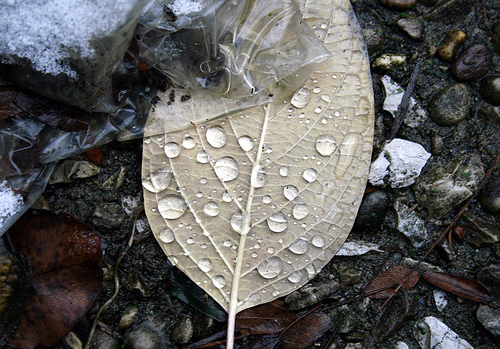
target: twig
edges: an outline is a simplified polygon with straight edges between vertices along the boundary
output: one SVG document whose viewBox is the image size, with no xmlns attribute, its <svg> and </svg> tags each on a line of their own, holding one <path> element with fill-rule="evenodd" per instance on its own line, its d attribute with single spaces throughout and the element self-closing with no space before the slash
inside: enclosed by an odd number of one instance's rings
<svg viewBox="0 0 500 349">
<path fill-rule="evenodd" d="M 428 250 L 423 257 L 420 258 L 417 264 L 413 269 L 400 283 L 393 294 L 386 300 L 382 306 L 382 309 L 390 300 L 400 289 L 408 279 L 414 270 L 416 270 L 420 265 L 428 256 L 430 253 L 438 244 L 447 233 L 449 233 L 454 226 L 458 221 L 472 201 L 473 201 L 480 191 L 484 186 L 495 168 L 500 161 L 500 151 L 496 157 L 492 165 L 485 175 L 483 179 L 476 190 L 473 194 L 468 200 L 446 229 Z"/>
<path fill-rule="evenodd" d="M 115 300 L 119 293 L 120 285 L 118 274 L 119 265 L 132 245 L 133 243 L 136 222 L 139 215 L 145 207 L 141 206 L 135 210 L 132 221 L 132 229 L 128 243 L 119 255 L 115 263 L 113 272 L 113 276 L 115 285 L 115 289 L 113 294 L 106 303 L 101 306 L 96 314 L 91 330 L 89 334 L 87 342 L 84 349 L 89 349 L 92 342 L 93 336 L 99 321 L 99 318 L 103 311 Z"/>
<path fill-rule="evenodd" d="M 404 94 L 401 101 L 400 105 L 398 106 L 397 113 L 394 120 L 389 137 L 388 136 L 388 141 L 394 139 L 406 115 L 415 85 L 416 79 L 419 73 L 420 61 L 417 61 Z"/>
<path fill-rule="evenodd" d="M 485 3 L 484 0 L 482 0 L 482 5 L 483 11 L 485 22 L 485 24 L 488 30 L 490 36 L 493 36 L 493 33 L 492 33 L 490 24 L 487 16 Z"/>
</svg>

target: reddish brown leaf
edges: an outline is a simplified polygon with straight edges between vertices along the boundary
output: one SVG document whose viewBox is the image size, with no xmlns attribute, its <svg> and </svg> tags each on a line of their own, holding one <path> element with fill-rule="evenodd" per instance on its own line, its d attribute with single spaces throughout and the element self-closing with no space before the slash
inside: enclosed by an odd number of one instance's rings
<svg viewBox="0 0 500 349">
<path fill-rule="evenodd" d="M 465 299 L 467 299 L 478 302 L 485 303 L 493 301 L 494 299 L 485 287 L 475 280 L 455 275 L 437 272 L 429 271 L 423 273 L 424 279 L 430 283 L 440 288 Z"/>
<path fill-rule="evenodd" d="M 281 332 L 297 318 L 296 314 L 285 309 L 281 301 L 275 301 L 270 303 L 261 305 L 247 309 L 239 313 L 236 318 L 236 325 L 242 332 L 255 335 L 260 334 L 272 334 Z"/>
<path fill-rule="evenodd" d="M 89 127 L 90 114 L 77 108 L 56 102 L 38 95 L 15 87 L 7 86 L 0 86 L 0 120 L 12 117 L 33 117 L 48 125 L 60 128 L 67 131 L 74 131 L 85 130 Z"/>
<path fill-rule="evenodd" d="M 289 328 L 282 334 L 278 343 L 275 349 L 298 349 L 307 348 L 313 344 L 318 339 L 324 335 L 332 325 L 332 322 L 329 316 L 320 312 L 312 312 L 299 320 Z"/>
<path fill-rule="evenodd" d="M 388 298 L 394 295 L 396 289 L 399 285 L 408 275 L 411 271 L 410 277 L 405 281 L 402 287 L 407 290 L 413 288 L 419 280 L 419 275 L 409 267 L 404 265 L 397 265 L 378 275 L 364 292 L 369 295 L 370 298 L 379 299 L 383 299 Z"/>
<path fill-rule="evenodd" d="M 91 149 L 86 151 L 85 154 L 86 154 L 88 158 L 93 164 L 98 165 L 102 162 L 103 158 L 103 154 L 101 149 L 98 147 Z"/>
<path fill-rule="evenodd" d="M 47 346 L 52 346 L 61 341 L 64 337 L 85 314 L 92 305 L 102 285 L 103 275 L 100 265 L 102 261 L 102 252 L 100 246 L 100 238 L 91 227 L 77 221 L 67 214 L 57 215 L 51 212 L 42 210 L 30 210 L 9 230 L 13 245 L 16 250 L 28 256 L 31 262 L 33 272 L 31 289 L 15 337 L 9 342 L 10 346 L 30 349 L 40 345 Z"/>
</svg>

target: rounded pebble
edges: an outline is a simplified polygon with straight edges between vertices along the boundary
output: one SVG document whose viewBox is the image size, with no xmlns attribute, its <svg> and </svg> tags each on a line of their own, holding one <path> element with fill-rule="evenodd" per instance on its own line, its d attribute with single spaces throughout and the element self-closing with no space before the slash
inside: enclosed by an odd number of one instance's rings
<svg viewBox="0 0 500 349">
<path fill-rule="evenodd" d="M 153 330 L 143 326 L 139 326 L 141 327 L 136 328 L 127 334 L 126 347 L 129 349 L 159 349 L 161 341 L 159 336 Z"/>
<path fill-rule="evenodd" d="M 413 39 L 419 40 L 422 36 L 424 31 L 423 23 L 416 18 L 414 17 L 408 17 L 404 18 L 401 18 L 401 19 L 397 21 L 396 25 Z"/>
<path fill-rule="evenodd" d="M 482 118 L 488 122 L 498 126 L 500 126 L 500 106 L 489 106 L 491 107 L 486 107 L 479 110 L 478 112 L 478 116 Z"/>
<path fill-rule="evenodd" d="M 485 188 L 481 192 L 480 197 L 479 195 L 479 200 L 483 209 L 488 212 L 494 214 L 500 214 L 500 176 L 495 176 L 490 178 Z"/>
<path fill-rule="evenodd" d="M 381 225 L 384 220 L 391 203 L 390 197 L 385 190 L 378 190 L 367 194 L 363 198 L 355 222 L 355 228 L 359 230 L 364 230 L 377 229 Z"/>
<path fill-rule="evenodd" d="M 457 59 L 453 64 L 450 69 L 451 74 L 457 81 L 468 82 L 476 80 L 486 75 L 490 67 L 492 58 L 492 52 L 483 44 L 475 44 L 468 47 Z"/>
<path fill-rule="evenodd" d="M 390 9 L 401 10 L 405 10 L 413 8 L 416 4 L 418 0 L 379 0 L 380 3 L 384 6 Z"/>
<path fill-rule="evenodd" d="M 452 126 L 464 120 L 469 115 L 470 100 L 470 96 L 466 85 L 462 84 L 454 84 L 456 85 L 449 86 L 437 92 L 432 98 L 429 104 L 429 114 L 432 120 L 438 124 L 444 126 Z"/>
<path fill-rule="evenodd" d="M 440 58 L 446 61 L 452 60 L 465 40 L 467 36 L 463 31 L 459 30 L 450 30 L 440 43 L 438 47 L 438 54 Z"/>
<path fill-rule="evenodd" d="M 125 213 L 120 205 L 112 203 L 105 203 L 96 207 L 92 215 L 91 223 L 98 229 L 103 229 L 103 230 L 119 228 L 125 220 L 126 216 Z"/>
<path fill-rule="evenodd" d="M 190 317 L 184 316 L 176 323 L 172 331 L 172 337 L 175 342 L 179 344 L 187 344 L 191 339 L 193 335 L 194 331 L 193 323 Z"/>
<path fill-rule="evenodd" d="M 444 141 L 442 137 L 438 135 L 436 135 L 432 137 L 431 142 L 431 151 L 433 155 L 437 156 L 441 155 L 442 152 L 444 147 Z"/>
<path fill-rule="evenodd" d="M 494 75 L 483 78 L 481 83 L 480 90 L 481 97 L 487 102 L 496 106 L 500 106 L 500 75 Z"/>
</svg>

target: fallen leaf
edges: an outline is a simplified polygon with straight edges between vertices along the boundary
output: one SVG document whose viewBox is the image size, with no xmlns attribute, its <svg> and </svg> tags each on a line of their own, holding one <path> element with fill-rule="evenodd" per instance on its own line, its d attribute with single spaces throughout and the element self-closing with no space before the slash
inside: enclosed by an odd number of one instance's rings
<svg viewBox="0 0 500 349">
<path fill-rule="evenodd" d="M 309 314 L 302 318 L 285 331 L 281 336 L 276 348 L 277 349 L 296 349 L 307 348 L 312 345 L 316 340 L 320 338 L 328 331 L 332 324 L 332 321 L 329 316 L 323 313 L 317 311 Z"/>
<path fill-rule="evenodd" d="M 472 279 L 450 274 L 438 272 L 429 271 L 423 273 L 424 279 L 430 283 L 442 289 L 460 297 L 466 299 L 482 303 L 487 303 L 493 301 L 494 299 L 489 293 L 489 291 L 480 283 Z"/>
<path fill-rule="evenodd" d="M 90 161 L 95 165 L 99 165 L 102 162 L 103 158 L 103 154 L 101 149 L 99 148 L 101 147 L 96 147 L 86 151 L 85 153 Z"/>
<path fill-rule="evenodd" d="M 54 126 L 66 131 L 78 131 L 87 129 L 90 121 L 90 114 L 77 108 L 60 103 L 54 101 L 36 94 L 28 92 L 16 87 L 6 86 L 0 86 L 0 120 L 12 117 L 33 117 L 50 126 Z"/>
<path fill-rule="evenodd" d="M 404 265 L 398 265 L 388 269 L 384 272 L 379 274 L 372 282 L 365 292 L 370 298 L 377 299 L 383 299 L 388 298 L 394 295 L 396 289 L 399 285 L 407 276 L 411 272 L 410 276 L 403 284 L 402 288 L 406 290 L 413 288 L 419 280 L 419 275 L 409 267 Z"/>
<path fill-rule="evenodd" d="M 53 346 L 62 340 L 66 335 L 86 313 L 93 303 L 102 286 L 103 274 L 101 267 L 103 263 L 99 237 L 91 227 L 77 221 L 72 217 L 66 214 L 55 214 L 49 211 L 41 210 L 30 210 L 17 221 L 9 231 L 13 246 L 19 252 L 24 254 L 30 259 L 32 267 L 32 284 L 19 326 L 13 339 L 7 344 L 14 347 L 30 349 L 39 346 Z"/>
<path fill-rule="evenodd" d="M 247 309 L 239 313 L 236 318 L 236 325 L 242 332 L 254 335 L 265 334 L 272 334 L 279 333 L 289 326 L 292 322 L 296 320 L 297 316 L 296 314 L 285 309 L 282 302 L 277 300 L 270 303 L 261 305 Z"/>
</svg>

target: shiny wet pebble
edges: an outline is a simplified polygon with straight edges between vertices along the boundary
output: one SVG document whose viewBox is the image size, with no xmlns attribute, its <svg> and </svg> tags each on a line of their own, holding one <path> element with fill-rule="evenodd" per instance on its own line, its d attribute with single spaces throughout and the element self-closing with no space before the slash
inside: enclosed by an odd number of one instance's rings
<svg viewBox="0 0 500 349">
<path fill-rule="evenodd" d="M 457 81 L 468 82 L 476 80 L 484 76 L 490 68 L 492 59 L 492 52 L 483 44 L 475 44 L 468 47 L 454 62 L 450 69 L 451 74 Z"/>
<path fill-rule="evenodd" d="M 500 106 L 500 75 L 494 75 L 490 76 L 484 77 L 481 83 L 480 90 L 481 97 L 487 102 L 491 104 L 496 106 Z"/>
<path fill-rule="evenodd" d="M 463 84 L 456 84 L 444 88 L 436 93 L 431 100 L 429 104 L 429 114 L 432 120 L 438 124 L 444 126 L 450 126 L 455 125 L 464 120 L 469 115 L 470 101 L 470 97 L 467 86 Z"/>
</svg>

